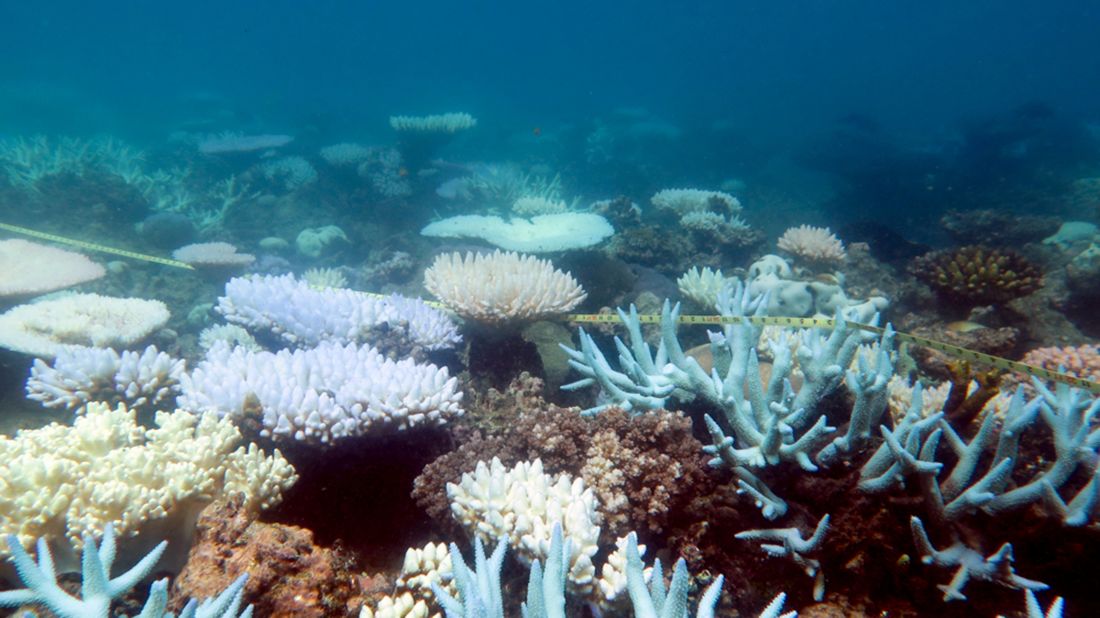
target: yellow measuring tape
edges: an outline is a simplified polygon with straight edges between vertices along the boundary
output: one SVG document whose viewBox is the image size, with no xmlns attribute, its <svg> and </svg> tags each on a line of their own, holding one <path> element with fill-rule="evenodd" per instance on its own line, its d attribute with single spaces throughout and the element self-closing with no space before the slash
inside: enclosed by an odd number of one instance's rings
<svg viewBox="0 0 1100 618">
<path fill-rule="evenodd" d="M 60 236 L 0 222 L 0 230 L 80 248 L 85 250 L 111 254 L 138 260 L 189 270 L 195 270 L 191 265 L 180 261 L 128 251 Z"/>
<path fill-rule="evenodd" d="M 934 349 L 950 356 L 974 363 L 1066 384 L 1100 395 L 1100 383 L 1065 373 L 1023 363 L 915 335 L 895 331 L 896 340 Z M 796 328 L 822 328 L 831 329 L 835 327 L 835 320 L 829 318 L 762 317 L 746 317 L 754 325 Z M 718 325 L 736 323 L 744 318 L 738 317 L 711 315 L 680 315 L 678 321 L 681 325 Z M 614 324 L 622 321 L 617 313 L 598 314 L 568 314 L 562 317 L 563 321 L 579 323 Z M 848 326 L 881 335 L 885 328 L 849 321 Z M 658 314 L 638 314 L 640 323 L 653 324 L 660 323 L 662 317 Z M 436 301 L 423 300 L 428 305 L 441 310 L 449 310 L 444 304 Z M 370 296 L 382 298 L 389 295 L 366 292 Z"/>
<path fill-rule="evenodd" d="M 1066 384 L 1100 395 L 1100 383 L 1065 373 L 1047 369 L 906 333 L 896 332 L 895 336 L 897 340 L 930 348 L 951 356 L 975 363 Z M 828 318 L 760 317 L 741 317 L 698 315 L 686 315 L 679 318 L 679 324 L 702 325 L 715 325 L 737 323 L 745 318 L 755 325 L 799 328 L 833 328 L 836 320 Z M 622 319 L 616 314 L 572 314 L 565 316 L 566 321 L 584 323 L 619 323 Z M 860 323 L 848 322 L 849 326 L 878 334 L 883 334 L 884 328 Z M 642 323 L 660 323 L 661 315 L 646 314 L 637 316 Z"/>
</svg>

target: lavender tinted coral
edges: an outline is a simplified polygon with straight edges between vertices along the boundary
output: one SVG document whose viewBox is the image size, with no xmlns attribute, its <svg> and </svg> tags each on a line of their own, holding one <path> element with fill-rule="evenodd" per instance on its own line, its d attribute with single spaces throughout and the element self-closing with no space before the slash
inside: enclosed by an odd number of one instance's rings
<svg viewBox="0 0 1100 618">
<path fill-rule="evenodd" d="M 399 296 L 377 297 L 347 289 L 317 289 L 291 275 L 275 276 L 254 276 L 230 279 L 226 286 L 225 296 L 219 297 L 217 309 L 229 322 L 241 325 L 253 331 L 271 332 L 290 345 L 306 347 L 325 341 L 340 343 L 370 344 L 377 348 L 403 356 L 420 351 L 432 351 L 453 347 L 461 340 L 456 325 L 446 314 L 430 307 L 422 301 Z"/>
</svg>

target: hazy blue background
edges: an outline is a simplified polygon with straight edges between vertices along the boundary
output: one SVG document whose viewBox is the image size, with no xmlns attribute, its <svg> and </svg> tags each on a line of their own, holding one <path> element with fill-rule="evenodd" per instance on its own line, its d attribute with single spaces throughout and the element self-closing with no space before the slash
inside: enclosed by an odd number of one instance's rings
<svg viewBox="0 0 1100 618">
<path fill-rule="evenodd" d="M 876 118 L 895 133 L 947 134 L 960 119 L 996 113 L 1031 100 L 1043 100 L 1063 114 L 1084 119 L 1100 117 L 1100 4 L 1093 1 L 1029 2 L 978 1 L 904 2 L 555 1 L 551 2 L 427 1 L 377 2 L 276 0 L 243 2 L 200 0 L 184 2 L 4 2 L 0 12 L 0 131 L 10 135 L 37 131 L 79 133 L 111 132 L 152 138 L 212 117 L 250 129 L 293 131 L 305 124 L 349 136 L 383 129 L 388 114 L 467 110 L 501 131 L 573 121 L 623 106 L 644 107 L 678 125 L 742 127 L 756 139 L 784 143 L 831 124 L 837 117 L 854 111 Z"/>
</svg>

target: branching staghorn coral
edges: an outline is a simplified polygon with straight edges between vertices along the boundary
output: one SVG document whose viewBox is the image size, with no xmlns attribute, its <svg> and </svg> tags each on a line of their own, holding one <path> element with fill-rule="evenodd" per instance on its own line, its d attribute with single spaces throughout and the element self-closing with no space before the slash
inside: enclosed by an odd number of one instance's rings
<svg viewBox="0 0 1100 618">
<path fill-rule="evenodd" d="M 124 403 L 130 408 L 146 409 L 153 408 L 174 397 L 179 391 L 179 382 L 185 370 L 185 362 L 158 351 L 155 346 L 148 346 L 143 352 L 125 351 L 121 354 L 110 348 L 87 348 L 74 346 L 61 349 L 51 366 L 40 359 L 35 359 L 26 386 L 27 398 L 41 402 L 46 407 L 65 407 L 71 410 L 78 409 L 90 402 Z"/>
<path fill-rule="evenodd" d="M 1100 410 L 1100 399 L 1088 397 L 1086 392 L 1060 384 L 1053 392 L 1034 379 L 1039 396 L 1027 402 L 1022 387 L 1018 388 L 997 428 L 995 410 L 988 410 L 976 434 L 968 443 L 938 414 L 922 419 L 920 389 L 915 390 L 909 412 L 894 429 L 880 428 L 886 441 L 862 467 L 860 488 L 870 493 L 902 487 L 906 478 L 916 476 L 925 503 L 926 515 L 937 528 L 949 528 L 951 523 L 979 509 L 993 515 L 1010 511 L 1038 502 L 1068 526 L 1083 526 L 1094 517 L 1100 492 L 1100 468 L 1097 464 L 1100 445 L 1100 428 L 1093 427 L 1092 421 Z M 1019 466 L 1019 442 L 1023 433 L 1040 417 L 1051 433 L 1055 459 L 1048 467 L 1024 484 L 1010 489 L 1014 472 Z M 1067 503 L 1058 492 L 1082 466 L 1090 479 Z M 945 465 L 936 459 L 938 444 L 945 437 L 957 460 L 946 479 L 939 478 Z M 996 448 L 986 470 L 979 476 L 979 466 L 995 442 Z"/>
<path fill-rule="evenodd" d="M 961 589 L 972 578 L 993 582 L 1011 588 L 1030 590 L 1044 590 L 1048 588 L 1047 584 L 1017 576 L 1012 565 L 1013 552 L 1011 543 L 1005 543 L 993 554 L 986 557 L 976 550 L 958 542 L 943 550 L 938 550 L 933 546 L 919 517 L 912 517 L 910 521 L 914 542 L 921 554 L 922 562 L 942 567 L 957 567 L 955 574 L 949 584 L 938 586 L 944 593 L 943 601 L 956 600 L 967 600 Z"/>
<path fill-rule="evenodd" d="M 733 320 L 719 333 L 709 332 L 714 366 L 709 375 L 695 359 L 685 354 L 676 335 L 680 307 L 665 303 L 661 320 L 661 342 L 655 354 L 643 338 L 636 309 L 619 313 L 628 330 L 629 345 L 615 338 L 622 371 L 613 369 L 588 333 L 580 331 L 581 350 L 566 348 L 572 366 L 585 377 L 564 387 L 567 391 L 598 384 L 613 404 L 628 410 L 664 407 L 671 396 L 684 401 L 697 397 L 718 408 L 732 435 L 711 415 L 704 417 L 714 444 L 704 448 L 715 457 L 710 464 L 731 467 L 742 491 L 750 495 L 770 520 L 785 514 L 787 506 L 753 471 L 791 461 L 807 471 L 815 471 L 814 454 L 819 465 L 830 465 L 866 442 L 886 408 L 885 386 L 893 372 L 889 354 L 894 334 L 888 327 L 872 356 L 873 361 L 862 359 L 846 381 L 856 400 L 846 434 L 826 444 L 828 434 L 835 431 L 816 410 L 821 401 L 839 387 L 861 344 L 874 337 L 850 328 L 840 315 L 832 331 L 802 331 L 796 362 L 803 381 L 796 391 L 789 380 L 795 361 L 785 334 L 771 345 L 774 359 L 767 384 L 762 379 L 756 349 L 763 328 L 745 320 Z M 723 317 L 763 316 L 767 305 L 766 295 L 753 297 L 739 281 L 723 290 L 716 306 Z M 608 406 L 600 406 L 587 412 L 596 413 Z"/>
<path fill-rule="evenodd" d="M 814 579 L 814 600 L 820 602 L 824 597 L 825 578 L 819 559 L 807 558 L 805 554 L 819 551 L 828 532 L 830 516 L 826 514 L 818 523 L 812 535 L 806 539 L 802 538 L 801 531 L 797 528 L 791 528 L 748 530 L 734 535 L 738 539 L 762 542 L 760 548 L 771 557 L 787 557 L 805 571 L 807 575 Z M 764 541 L 774 541 L 769 543 Z"/>
<path fill-rule="evenodd" d="M 150 575 L 167 546 L 163 541 L 131 568 L 119 576 L 110 578 L 110 570 L 116 555 L 114 527 L 108 523 L 104 530 L 101 542 L 97 547 L 91 535 L 85 535 L 82 568 L 81 599 L 74 598 L 59 585 L 52 555 L 48 545 L 42 538 L 37 543 L 38 562 L 32 559 L 16 535 L 9 535 L 6 540 L 18 574 L 27 588 L 0 592 L 0 607 L 14 607 L 31 603 L 43 605 L 62 618 L 109 618 L 111 602 L 128 592 L 142 580 Z M 239 577 L 219 595 L 200 603 L 194 599 L 189 600 L 179 618 L 237 618 L 248 573 Z M 175 614 L 166 612 L 168 579 L 161 579 L 153 583 L 139 618 L 174 618 Z M 250 604 L 238 618 L 251 617 L 252 608 Z"/>
</svg>

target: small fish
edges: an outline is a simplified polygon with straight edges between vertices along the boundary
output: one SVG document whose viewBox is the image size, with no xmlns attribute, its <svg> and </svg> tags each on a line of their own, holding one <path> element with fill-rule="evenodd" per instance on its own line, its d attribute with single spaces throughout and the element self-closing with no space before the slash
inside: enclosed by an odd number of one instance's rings
<svg viewBox="0 0 1100 618">
<path fill-rule="evenodd" d="M 532 134 L 536 137 L 540 137 L 542 133 L 541 127 L 535 126 L 532 130 Z"/>
<path fill-rule="evenodd" d="M 405 177 L 409 175 L 409 170 L 405 167 L 400 167 L 398 171 L 398 175 L 401 177 Z"/>
<path fill-rule="evenodd" d="M 970 321 L 954 321 L 947 324 L 946 328 L 951 331 L 961 333 L 967 333 L 987 328 L 985 325 Z"/>
</svg>

